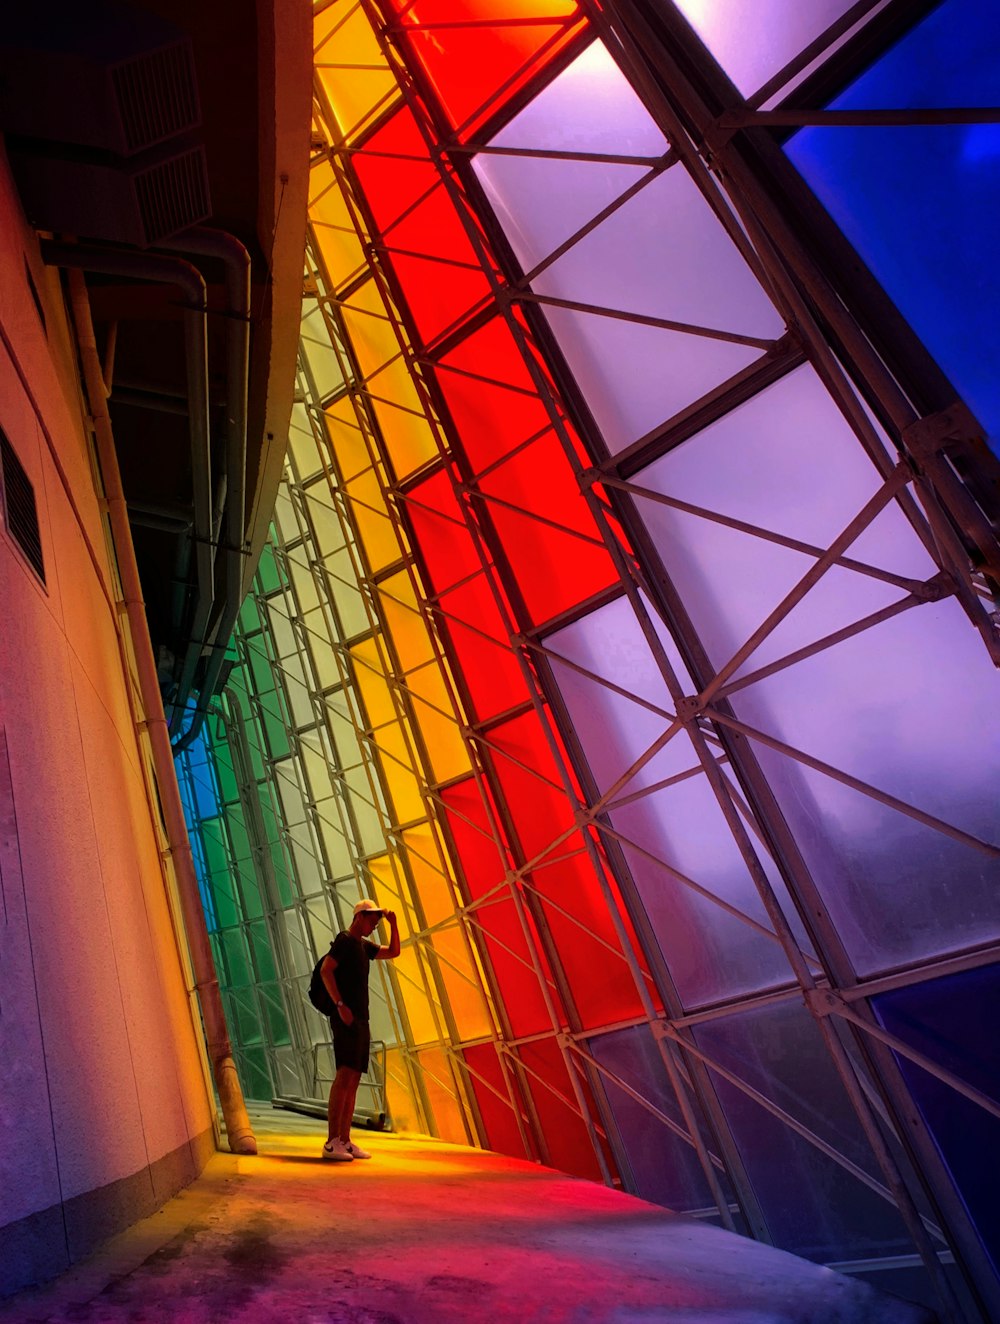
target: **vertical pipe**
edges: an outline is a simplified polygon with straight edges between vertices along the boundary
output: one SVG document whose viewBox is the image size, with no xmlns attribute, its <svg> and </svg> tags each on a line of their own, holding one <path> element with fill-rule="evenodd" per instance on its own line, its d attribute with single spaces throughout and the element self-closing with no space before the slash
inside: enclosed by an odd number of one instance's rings
<svg viewBox="0 0 1000 1324">
<path fill-rule="evenodd" d="M 183 918 L 193 966 L 214 1078 L 218 1089 L 231 1151 L 249 1155 L 258 1152 L 234 1063 L 188 836 L 151 644 L 103 382 L 102 368 L 97 348 L 84 278 L 80 270 L 69 270 L 68 277 L 72 311 L 85 381 L 88 406 L 92 415 L 127 616 L 132 637 L 155 772 L 177 880 Z"/>
</svg>

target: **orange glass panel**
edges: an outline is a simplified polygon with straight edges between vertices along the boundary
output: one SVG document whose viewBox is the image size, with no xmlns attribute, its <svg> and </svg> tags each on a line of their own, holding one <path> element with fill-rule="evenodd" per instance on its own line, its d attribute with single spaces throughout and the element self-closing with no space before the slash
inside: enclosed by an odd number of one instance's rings
<svg viewBox="0 0 1000 1324">
<path fill-rule="evenodd" d="M 420 729 L 436 781 L 444 781 L 469 772 L 470 765 L 450 696 L 440 669 L 408 575 L 403 572 L 382 583 L 380 590 L 383 613 L 413 705 L 414 716 Z"/>
<path fill-rule="evenodd" d="M 396 92 L 396 80 L 386 64 L 373 31 L 361 7 L 357 6 L 345 19 L 346 5 L 332 6 L 317 17 L 314 27 L 315 62 L 318 75 L 345 139 L 352 140 L 376 110 L 388 103 Z"/>
<path fill-rule="evenodd" d="M 467 1144 L 470 1138 L 463 1120 L 463 1109 L 447 1055 L 442 1048 L 423 1049 L 416 1057 L 422 1072 L 423 1085 L 433 1113 L 436 1133 L 439 1138 L 457 1144 Z"/>
<path fill-rule="evenodd" d="M 372 469 L 347 482 L 343 487 L 349 498 L 350 509 L 367 559 L 369 569 L 373 574 L 400 559 L 401 549 L 394 526 L 386 511 L 386 506 L 377 474 Z"/>
<path fill-rule="evenodd" d="M 319 249 L 329 281 L 329 288 L 336 290 L 366 266 L 366 259 L 356 230 L 329 160 L 321 159 L 310 170 L 309 216 L 313 237 Z"/>
</svg>

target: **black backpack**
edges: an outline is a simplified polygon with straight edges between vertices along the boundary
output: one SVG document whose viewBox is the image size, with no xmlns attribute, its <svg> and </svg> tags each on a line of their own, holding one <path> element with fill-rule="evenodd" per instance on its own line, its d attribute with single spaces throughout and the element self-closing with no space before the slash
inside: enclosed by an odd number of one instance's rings
<svg viewBox="0 0 1000 1324">
<path fill-rule="evenodd" d="M 320 971 L 327 954 L 323 955 L 317 962 L 313 969 L 308 992 L 309 1000 L 316 1010 L 326 1017 L 332 1017 L 336 1012 L 336 1008 L 327 988 L 322 979 Z"/>
</svg>

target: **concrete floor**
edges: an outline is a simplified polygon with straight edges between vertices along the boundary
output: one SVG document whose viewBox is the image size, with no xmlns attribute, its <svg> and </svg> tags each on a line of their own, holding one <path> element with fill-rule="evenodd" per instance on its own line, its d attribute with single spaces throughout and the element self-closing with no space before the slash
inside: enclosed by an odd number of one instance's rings
<svg viewBox="0 0 1000 1324">
<path fill-rule="evenodd" d="M 649 1324 L 932 1324 L 930 1315 L 832 1272 L 614 1191 L 511 1159 L 423 1139 L 357 1132 L 355 1137 L 375 1154 L 372 1161 L 337 1165 L 322 1162 L 318 1153 L 326 1131 L 317 1120 L 267 1109 L 254 1116 L 261 1152 L 255 1159 L 216 1154 L 201 1179 L 159 1211 L 44 1288 L 24 1292 L 0 1305 L 4 1324 L 198 1324 L 245 1320 L 247 1324 L 489 1324 Z"/>
</svg>

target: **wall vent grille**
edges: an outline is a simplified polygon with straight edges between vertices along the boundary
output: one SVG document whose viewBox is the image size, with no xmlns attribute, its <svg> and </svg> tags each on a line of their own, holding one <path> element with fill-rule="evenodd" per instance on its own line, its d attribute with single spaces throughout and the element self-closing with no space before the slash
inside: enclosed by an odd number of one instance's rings
<svg viewBox="0 0 1000 1324">
<path fill-rule="evenodd" d="M 176 134 L 190 130 L 199 123 L 200 115 L 192 53 L 188 42 L 179 42 L 118 65 L 112 72 L 113 81 L 127 149 L 132 152 L 152 146 Z"/>
<path fill-rule="evenodd" d="M 4 518 L 8 532 L 17 544 L 44 584 L 45 580 L 44 566 L 34 489 L 17 455 L 5 434 L 0 431 L 0 463 L 2 467 L 2 502 Z"/>
<path fill-rule="evenodd" d="M 199 148 L 173 156 L 151 168 L 138 173 L 132 179 L 147 245 L 206 220 L 211 213 L 204 148 Z"/>
</svg>

